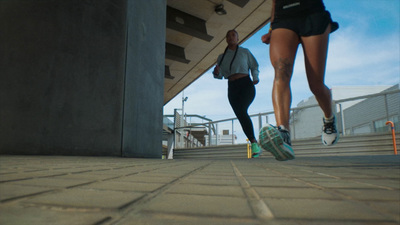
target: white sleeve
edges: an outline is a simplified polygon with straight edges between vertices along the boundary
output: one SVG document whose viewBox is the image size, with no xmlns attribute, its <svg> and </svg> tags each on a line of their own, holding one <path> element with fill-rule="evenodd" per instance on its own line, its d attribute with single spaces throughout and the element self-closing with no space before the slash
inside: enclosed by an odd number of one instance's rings
<svg viewBox="0 0 400 225">
<path fill-rule="evenodd" d="M 253 80 L 254 81 L 258 81 L 259 79 L 259 66 L 257 61 L 251 52 L 248 49 L 248 54 L 249 66 Z"/>
</svg>

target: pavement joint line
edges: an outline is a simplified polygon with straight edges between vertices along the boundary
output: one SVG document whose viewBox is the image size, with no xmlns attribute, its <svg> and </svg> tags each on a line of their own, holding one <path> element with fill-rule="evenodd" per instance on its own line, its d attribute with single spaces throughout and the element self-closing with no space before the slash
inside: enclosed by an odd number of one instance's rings
<svg viewBox="0 0 400 225">
<path fill-rule="evenodd" d="M 274 217 L 273 213 L 257 193 L 251 186 L 242 174 L 233 161 L 231 161 L 232 166 L 234 170 L 235 174 L 238 179 L 245 194 L 253 212 L 256 216 L 257 218 L 262 219 L 273 219 Z"/>
<path fill-rule="evenodd" d="M 110 221 L 111 219 L 112 221 L 112 216 L 108 216 L 104 218 L 99 221 L 96 222 L 92 225 L 100 225 Z"/>
<path fill-rule="evenodd" d="M 271 170 L 287 178 L 290 178 L 296 181 L 301 182 L 311 187 L 321 190 L 330 194 L 333 194 L 343 199 L 353 200 L 354 202 L 354 199 L 350 196 L 336 191 L 313 183 L 290 175 L 285 173 L 280 172 L 270 168 L 265 168 L 263 165 L 259 166 L 265 169 L 270 170 Z"/>
<path fill-rule="evenodd" d="M 22 199 L 31 197 L 47 193 L 53 192 L 56 190 L 49 190 L 45 191 L 29 194 L 18 196 L 6 199 L 0 201 L 0 203 L 5 204 L 10 202 L 14 202 L 19 200 Z"/>
<path fill-rule="evenodd" d="M 65 187 L 64 189 L 70 189 L 79 187 L 91 184 L 98 182 L 99 181 L 92 181 L 88 182 L 75 185 Z"/>
<path fill-rule="evenodd" d="M 19 181 L 27 180 L 36 179 L 31 177 L 30 178 L 26 178 L 14 179 L 10 180 L 0 181 L 0 185 L 2 183 L 12 182 Z"/>
<path fill-rule="evenodd" d="M 152 172 L 153 171 L 160 170 L 162 169 L 171 167 L 172 166 L 168 166 L 164 167 L 160 167 L 146 170 L 142 171 L 139 171 L 123 175 L 116 177 L 107 178 L 99 180 L 100 181 L 107 181 L 117 179 L 124 177 L 126 177 L 139 174 L 144 173 Z M 175 165 L 172 167 L 177 167 L 182 165 Z M 185 165 L 184 163 L 183 165 Z M 132 167 L 134 167 L 133 165 Z"/>
<path fill-rule="evenodd" d="M 382 189 L 393 191 L 398 190 L 390 187 L 388 187 L 383 186 L 367 183 L 366 183 L 358 181 L 353 181 L 352 179 L 352 183 L 353 182 L 366 185 Z M 342 179 L 340 180 L 344 180 L 346 179 Z"/>
<path fill-rule="evenodd" d="M 319 175 L 320 175 L 336 179 L 338 180 L 349 181 L 360 184 L 362 184 L 378 188 L 388 190 L 396 190 L 396 189 L 379 185 L 378 185 L 356 181 L 348 179 L 344 179 L 341 177 L 336 176 L 323 173 L 319 172 L 312 171 L 308 170 L 302 170 L 304 171 L 318 174 Z"/>
<path fill-rule="evenodd" d="M 118 210 L 120 210 L 116 217 L 112 218 L 110 222 L 112 223 L 110 224 L 118 224 L 123 221 L 125 216 L 129 214 L 136 214 L 142 210 L 145 204 L 147 204 L 158 196 L 162 195 L 165 192 L 172 186 L 180 181 L 185 178 L 201 170 L 202 170 L 213 163 L 214 162 L 209 162 L 206 164 L 204 164 L 199 167 L 194 169 L 183 175 L 179 177 L 178 177 L 155 190 L 149 193 L 145 194 L 141 197 L 131 202 L 126 204 L 122 207 Z M 175 167 L 185 165 L 187 164 L 181 164 L 179 165 L 173 167 Z M 169 166 L 165 168 L 172 167 L 170 166 Z"/>
<path fill-rule="evenodd" d="M 378 209 L 377 209 L 372 205 L 365 201 L 361 200 L 355 199 L 351 196 L 337 191 L 335 189 L 327 188 L 324 187 L 301 179 L 275 170 L 270 168 L 266 168 L 262 165 L 260 166 L 268 170 L 271 170 L 280 174 L 285 177 L 290 178 L 303 183 L 311 187 L 318 189 L 327 193 L 332 194 L 341 198 L 341 200 L 346 200 L 351 202 L 360 203 L 383 215 L 387 216 L 385 217 L 390 217 L 391 215 Z M 336 179 L 343 180 L 345 180 L 340 178 L 341 177 L 329 176 Z M 364 184 L 366 183 L 361 183 Z"/>
<path fill-rule="evenodd" d="M 55 177 L 68 175 L 68 173 L 63 173 L 65 174 L 48 175 L 33 177 L 21 178 L 17 179 L 7 180 L 0 181 L 0 183 L 14 182 L 17 181 L 30 180 L 37 179 L 46 178 L 50 178 Z"/>
<path fill-rule="evenodd" d="M 335 176 L 323 173 L 319 172 L 310 171 L 310 172 L 315 173 L 319 175 L 320 175 L 333 178 L 338 179 L 340 179 L 340 177 Z"/>
<path fill-rule="evenodd" d="M 33 203 L 32 203 L 22 203 L 21 206 L 25 208 L 32 207 L 37 208 L 54 210 L 62 212 L 80 212 L 87 213 L 91 212 L 116 213 L 118 212 L 118 208 L 114 209 L 112 209 L 101 207 L 89 207 L 73 206 L 69 206 L 54 204 Z"/>
<path fill-rule="evenodd" d="M 214 215 L 204 215 L 185 213 L 172 213 L 158 212 L 144 211 L 143 214 L 149 215 L 155 217 L 159 217 L 167 219 L 172 219 L 177 220 L 177 218 L 182 219 L 183 222 L 185 218 L 186 219 L 197 219 L 212 218 L 212 220 L 221 221 L 225 223 L 223 224 L 227 224 L 232 221 L 236 222 L 235 224 L 239 222 L 241 222 L 244 224 L 260 224 L 258 223 L 257 222 L 257 218 L 251 217 L 235 217 L 231 216 L 227 217 L 228 216 Z M 177 223 L 180 224 L 182 223 Z"/>
<path fill-rule="evenodd" d="M 393 191 L 397 189 L 395 189 L 390 187 L 387 187 L 379 185 L 373 184 L 357 181 L 355 181 L 351 179 L 345 179 L 341 177 L 336 176 L 324 173 L 312 171 L 313 170 L 302 170 L 304 171 L 317 174 L 320 175 L 333 178 L 338 180 L 349 181 L 360 184 L 362 184 L 378 188 L 382 189 L 389 190 Z M 283 166 L 281 167 L 289 168 L 291 167 Z"/>
<path fill-rule="evenodd" d="M 107 179 L 98 180 L 85 183 L 61 188 L 57 188 L 52 190 L 32 194 L 5 200 L 1 201 L 1 203 L 5 203 L 12 202 L 31 197 L 43 194 L 60 192 L 63 190 L 75 188 L 86 185 L 94 183 L 102 182 L 110 179 L 110 178 L 105 178 Z M 50 204 L 51 205 L 43 204 L 39 204 L 29 203 L 23 205 L 29 206 L 33 206 L 44 207 L 64 209 L 76 210 L 80 211 L 85 210 L 89 212 L 103 211 L 111 211 L 106 208 L 98 208 L 76 207 L 61 206 Z M 190 175 L 190 171 L 189 174 L 184 175 L 175 179 L 169 183 L 162 186 L 156 190 L 151 193 L 146 194 L 139 198 L 125 204 L 119 207 L 116 211 L 122 210 L 140 201 L 144 198 L 150 194 L 155 193 L 166 186 L 170 185 L 174 182 L 179 180 L 186 176 Z M 136 174 L 150 172 L 166 168 L 170 168 L 171 166 L 165 167 L 160 167 L 143 171 L 133 173 Z M 35 177 L 27 179 L 25 180 L 35 179 L 39 179 L 43 177 Z M 175 165 L 171 167 L 176 167 L 188 164 L 186 163 L 185 164 Z M 111 179 L 116 179 L 121 177 L 128 176 L 126 175 L 112 178 Z M 198 168 L 192 172 L 194 172 L 203 168 Z M 210 164 L 203 166 L 204 169 L 207 166 L 212 163 L 208 163 Z M 86 172 L 92 172 L 91 170 Z M 95 224 L 101 224 L 102 222 Z M 111 210 L 112 212 L 116 210 Z"/>
</svg>

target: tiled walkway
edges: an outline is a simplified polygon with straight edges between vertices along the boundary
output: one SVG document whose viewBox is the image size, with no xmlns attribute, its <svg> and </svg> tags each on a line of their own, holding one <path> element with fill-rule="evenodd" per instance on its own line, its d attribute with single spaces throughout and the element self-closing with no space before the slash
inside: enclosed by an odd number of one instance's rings
<svg viewBox="0 0 400 225">
<path fill-rule="evenodd" d="M 301 158 L 288 162 L 279 162 L 272 159 L 234 160 L 169 160 L 93 157 L 27 156 L 0 156 L 0 224 L 55 224 L 59 225 L 84 224 L 243 224 L 280 224 L 285 225 L 300 224 L 309 225 L 332 224 L 373 224 L 396 225 L 400 224 L 400 156 L 379 156 Z"/>
</svg>

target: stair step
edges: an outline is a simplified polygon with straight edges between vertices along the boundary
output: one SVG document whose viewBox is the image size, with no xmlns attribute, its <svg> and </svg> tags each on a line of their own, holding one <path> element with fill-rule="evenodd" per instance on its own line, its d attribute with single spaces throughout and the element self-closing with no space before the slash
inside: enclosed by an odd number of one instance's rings
<svg viewBox="0 0 400 225">
<path fill-rule="evenodd" d="M 296 155 L 296 157 L 324 156 L 357 155 L 384 155 L 393 154 L 393 145 L 391 133 L 385 133 L 381 134 L 370 134 L 362 135 L 344 136 L 340 137 L 339 143 L 333 146 L 323 146 L 319 137 L 307 139 L 293 140 L 292 145 Z M 199 159 L 199 158 L 208 159 L 228 159 L 247 158 L 247 144 L 240 144 L 236 145 L 231 145 L 204 147 L 196 148 L 174 149 L 174 159 L 190 159 L 194 158 Z M 400 133 L 396 132 L 396 142 L 400 144 Z M 261 157 L 272 157 L 272 155 L 264 151 Z"/>
</svg>

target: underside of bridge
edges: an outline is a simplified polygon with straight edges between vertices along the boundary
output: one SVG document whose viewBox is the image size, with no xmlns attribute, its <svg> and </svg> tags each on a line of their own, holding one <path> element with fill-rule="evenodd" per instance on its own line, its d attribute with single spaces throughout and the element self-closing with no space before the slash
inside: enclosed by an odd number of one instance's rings
<svg viewBox="0 0 400 225">
<path fill-rule="evenodd" d="M 214 65 L 219 54 L 223 52 L 226 46 L 225 37 L 227 31 L 234 28 L 239 34 L 241 44 L 269 22 L 272 3 L 272 0 L 167 0 L 166 41 L 165 71 L 164 92 L 164 105 L 172 99 L 188 86 L 201 76 Z"/>
</svg>

